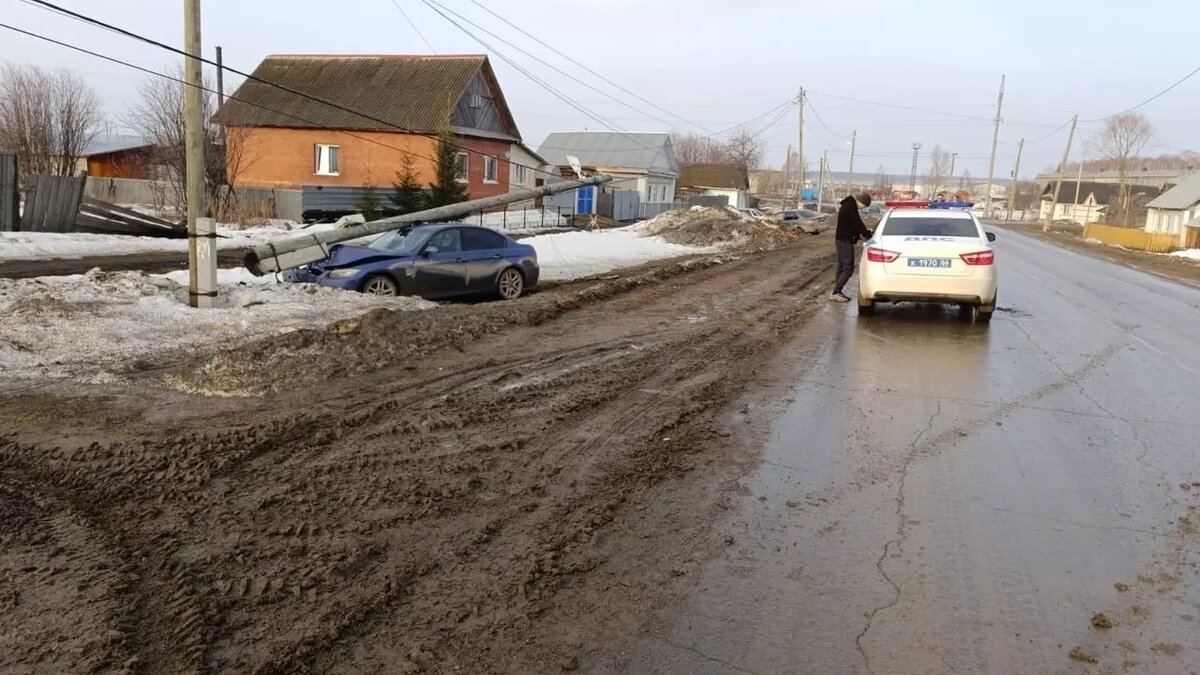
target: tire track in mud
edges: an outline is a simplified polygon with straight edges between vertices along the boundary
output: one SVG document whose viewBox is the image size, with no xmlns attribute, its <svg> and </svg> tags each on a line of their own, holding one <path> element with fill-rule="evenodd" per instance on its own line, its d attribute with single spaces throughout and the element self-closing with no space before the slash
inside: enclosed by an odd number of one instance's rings
<svg viewBox="0 0 1200 675">
<path fill-rule="evenodd" d="M 8 444 L 0 447 L 0 466 L 17 486 L 67 493 L 90 513 L 101 535 L 111 537 L 127 583 L 109 594 L 121 598 L 122 624 L 137 637 L 101 650 L 135 671 L 302 672 L 389 663 L 401 644 L 412 669 L 455 663 L 475 672 L 503 671 L 524 657 L 510 650 L 529 640 L 565 578 L 576 584 L 602 561 L 591 555 L 595 538 L 632 494 L 685 471 L 711 445 L 717 413 L 752 379 L 754 369 L 805 320 L 818 292 L 811 283 L 831 266 L 828 254 L 808 251 L 788 256 L 799 271 L 789 275 L 765 256 L 703 270 L 582 305 L 576 311 L 468 346 L 457 362 L 435 359 L 411 372 L 395 365 L 367 380 L 371 386 L 341 403 L 322 392 L 297 413 L 295 395 L 233 417 L 238 426 L 211 432 L 201 418 L 140 442 L 95 443 L 77 450 Z M 682 321 L 673 310 L 684 300 L 708 313 L 706 322 Z"/>
</svg>

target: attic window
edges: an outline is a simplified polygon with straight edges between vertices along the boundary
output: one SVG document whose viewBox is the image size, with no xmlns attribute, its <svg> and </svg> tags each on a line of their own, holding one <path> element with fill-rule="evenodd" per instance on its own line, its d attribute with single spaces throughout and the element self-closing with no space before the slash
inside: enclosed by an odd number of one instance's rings
<svg viewBox="0 0 1200 675">
<path fill-rule="evenodd" d="M 471 94 L 469 97 L 469 107 L 478 109 L 483 107 L 483 96 L 479 94 Z"/>
</svg>

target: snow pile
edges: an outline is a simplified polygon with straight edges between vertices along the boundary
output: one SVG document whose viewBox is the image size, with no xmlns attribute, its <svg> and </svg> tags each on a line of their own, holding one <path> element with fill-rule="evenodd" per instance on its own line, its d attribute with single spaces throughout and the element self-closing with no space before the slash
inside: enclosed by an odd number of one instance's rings
<svg viewBox="0 0 1200 675">
<path fill-rule="evenodd" d="M 1185 249 L 1187 250 L 1176 251 L 1170 254 L 1171 256 L 1195 261 L 1200 262 L 1200 249 Z"/>
<path fill-rule="evenodd" d="M 173 239 L 88 233 L 0 232 L 0 260 L 28 260 L 58 258 L 76 258 L 92 256 L 174 252 L 178 253 L 187 252 L 187 238 Z M 313 225 L 303 229 L 290 221 L 274 220 L 264 227 L 242 228 L 235 224 L 218 224 L 218 250 L 245 248 L 278 238 L 291 236 L 302 232 L 313 233 L 335 228 L 336 224 Z"/>
<path fill-rule="evenodd" d="M 537 250 L 542 280 L 568 280 L 604 273 L 617 268 L 632 266 L 655 260 L 706 252 L 712 249 L 671 243 L 660 237 L 645 236 L 638 226 L 600 231 L 585 231 L 540 235 L 524 239 L 521 243 L 533 246 Z"/>
<path fill-rule="evenodd" d="M 306 327 L 317 327 L 380 307 L 397 310 L 420 310 L 437 306 L 417 298 L 381 298 L 305 284 L 281 284 L 272 277 L 257 278 L 244 269 L 220 270 L 220 308 L 195 310 L 187 305 L 186 271 L 157 276 L 138 272 L 104 272 L 97 269 L 81 275 L 12 280 L 0 279 L 0 373 L 16 378 L 67 378 L 100 383 L 119 380 L 119 373 L 149 368 L 156 359 L 176 350 L 190 348 L 228 348 L 249 340 Z"/>
<path fill-rule="evenodd" d="M 764 222 L 747 216 L 730 207 L 714 207 L 694 206 L 689 209 L 674 210 L 665 212 L 636 226 L 648 234 L 660 236 L 671 243 L 689 245 L 706 246 L 724 242 L 731 242 L 748 236 L 765 226 Z"/>
</svg>

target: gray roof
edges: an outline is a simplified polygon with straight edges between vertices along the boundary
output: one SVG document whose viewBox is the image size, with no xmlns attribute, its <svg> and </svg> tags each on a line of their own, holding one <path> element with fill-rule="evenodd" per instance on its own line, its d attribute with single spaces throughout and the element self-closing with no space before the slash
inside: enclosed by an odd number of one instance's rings
<svg viewBox="0 0 1200 675">
<path fill-rule="evenodd" d="M 583 166 L 635 169 L 678 176 L 679 170 L 670 136 L 666 133 L 567 132 L 550 133 L 537 152 L 553 166 L 570 166 L 566 155 L 575 155 Z"/>
<path fill-rule="evenodd" d="M 88 143 L 81 156 L 88 157 L 120 151 L 149 147 L 153 145 L 150 141 L 142 137 L 133 135 L 111 135 L 99 134 Z"/>
<path fill-rule="evenodd" d="M 1200 173 L 1193 173 L 1183 178 L 1177 185 L 1156 198 L 1147 204 L 1148 208 L 1175 210 L 1189 209 L 1200 201 Z"/>
</svg>

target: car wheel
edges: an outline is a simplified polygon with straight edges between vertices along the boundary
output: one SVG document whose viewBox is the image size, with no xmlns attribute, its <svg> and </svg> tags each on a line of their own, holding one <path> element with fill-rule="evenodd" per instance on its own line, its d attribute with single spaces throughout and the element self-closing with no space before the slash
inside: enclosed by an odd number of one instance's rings
<svg viewBox="0 0 1200 675">
<path fill-rule="evenodd" d="M 382 274 L 378 274 L 370 277 L 365 280 L 361 289 L 363 294 L 393 297 L 399 295 L 399 287 L 395 280 L 388 276 Z"/>
<path fill-rule="evenodd" d="M 497 280 L 497 294 L 499 298 L 506 300 L 514 300 L 520 297 L 524 291 L 524 278 L 522 274 L 518 269 L 510 267 L 501 272 Z"/>
</svg>

